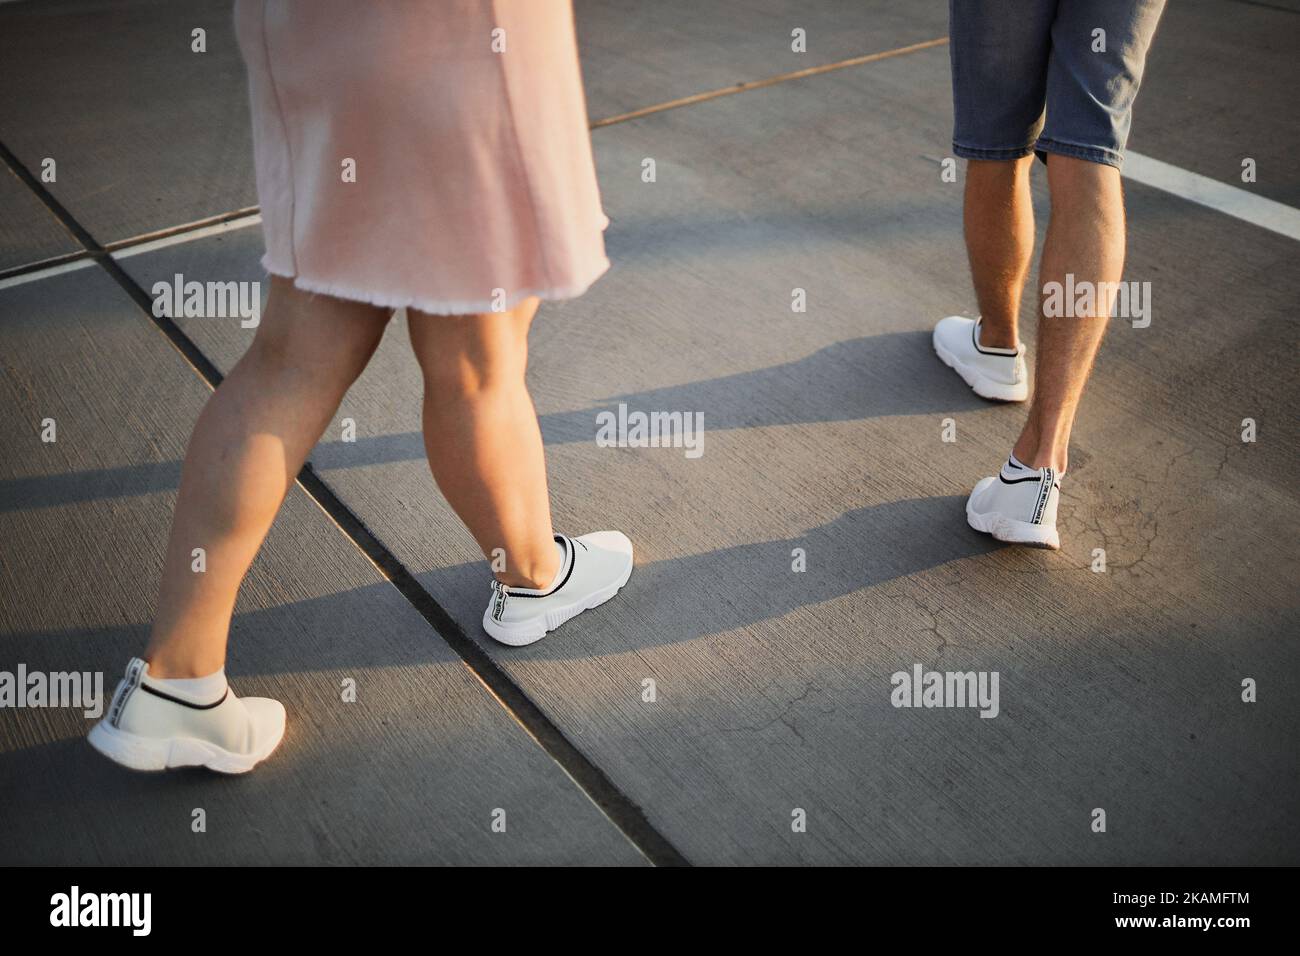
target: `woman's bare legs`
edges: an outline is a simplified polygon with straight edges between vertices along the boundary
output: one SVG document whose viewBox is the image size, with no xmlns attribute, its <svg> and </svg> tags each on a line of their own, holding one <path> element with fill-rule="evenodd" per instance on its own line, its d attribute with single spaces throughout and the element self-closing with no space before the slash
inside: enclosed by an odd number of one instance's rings
<svg viewBox="0 0 1300 956">
<path fill-rule="evenodd" d="M 508 312 L 450 316 L 408 311 L 410 338 L 424 377 L 423 427 L 429 463 L 438 486 L 490 561 L 503 554 L 505 563 L 494 561 L 495 576 L 507 585 L 541 589 L 552 582 L 561 561 L 553 539 L 543 445 L 535 410 L 525 384 L 528 330 L 539 303 L 533 297 Z"/>
<path fill-rule="evenodd" d="M 272 277 L 268 304 L 252 345 L 211 397 L 197 421 L 186 456 L 164 566 L 160 595 L 146 660 L 152 677 L 188 678 L 212 674 L 224 665 L 228 629 L 239 586 L 269 529 L 290 486 L 351 384 L 364 368 L 382 336 L 392 310 L 303 292 L 281 277 Z M 205 571 L 195 572 L 193 551 L 203 548 Z"/>
</svg>

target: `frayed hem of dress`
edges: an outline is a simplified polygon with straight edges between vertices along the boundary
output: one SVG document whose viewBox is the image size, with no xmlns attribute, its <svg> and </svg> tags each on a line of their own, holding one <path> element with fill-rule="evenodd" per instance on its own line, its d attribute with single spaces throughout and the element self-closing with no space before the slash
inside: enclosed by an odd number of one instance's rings
<svg viewBox="0 0 1300 956">
<path fill-rule="evenodd" d="M 291 280 L 295 287 L 303 291 L 393 309 L 411 308 L 431 315 L 459 315 L 480 314 L 510 310 L 524 300 L 533 297 L 545 300 L 561 300 L 581 297 L 610 267 L 609 259 L 603 259 L 594 274 L 585 281 L 564 286 L 544 289 L 528 289 L 515 292 L 500 303 L 493 300 L 429 300 L 410 297 L 389 295 L 356 288 L 318 281 L 275 268 L 263 258 L 261 263 L 267 273 Z"/>
</svg>

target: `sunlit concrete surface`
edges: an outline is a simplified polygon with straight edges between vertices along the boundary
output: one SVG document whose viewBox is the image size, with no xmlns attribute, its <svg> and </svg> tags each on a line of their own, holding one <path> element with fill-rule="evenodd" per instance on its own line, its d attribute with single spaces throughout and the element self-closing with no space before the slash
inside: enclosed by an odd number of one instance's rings
<svg viewBox="0 0 1300 956">
<path fill-rule="evenodd" d="M 0 862 L 646 863 L 649 832 L 691 863 L 1300 863 L 1297 531 L 1295 319 L 1300 257 L 1296 241 L 1150 185 L 1128 182 L 1129 280 L 1152 283 L 1151 325 L 1113 321 L 1079 419 L 1061 506 L 1061 552 L 1006 549 L 965 526 L 964 495 L 1007 454 L 1023 413 L 976 399 L 931 353 L 928 330 L 941 315 L 975 312 L 961 233 L 961 185 L 939 175 L 951 148 L 948 50 L 942 45 L 598 127 L 593 134 L 613 268 L 584 298 L 544 306 L 532 334 L 530 379 L 547 444 L 556 527 L 571 533 L 617 526 L 635 541 L 639 565 L 619 599 L 524 650 L 498 648 L 479 629 L 487 581 L 474 543 L 433 488 L 419 432 L 421 383 L 399 316 L 311 459 L 326 484 L 605 781 L 596 791 L 573 777 L 303 490 L 293 491 L 240 598 L 229 669 L 240 690 L 284 699 L 292 722 L 282 751 L 248 778 L 132 776 L 105 763 L 80 740 L 90 722 L 74 710 L 0 710 Z M 0 668 L 104 671 L 108 689 L 146 634 L 184 445 L 208 386 L 99 265 L 0 288 L 0 648 Z M 61 174 L 49 192 L 100 243 L 118 242 L 255 204 L 243 82 L 224 3 L 100 3 L 0 4 L 0 79 L 0 141 L 32 172 L 54 154 Z M 741 83 L 944 37 L 945 2 L 576 3 L 592 121 Z M 1143 155 L 1294 207 L 1300 203 L 1296 89 L 1300 4 L 1177 0 L 1166 13 L 1137 106 L 1132 148 Z M 261 235 L 254 225 L 121 259 L 135 282 L 260 280 Z M 619 408 L 704 413 L 704 452 L 598 447 L 597 414 Z M 891 674 L 923 670 L 998 672 L 999 713 L 892 707 Z M 8 177 L 0 269 L 35 262 L 78 247 L 24 184 Z M 228 371 L 252 338 L 235 320 L 178 319 L 179 327 L 218 370 Z M 609 794 L 644 813 L 644 829 L 622 827 L 597 806 Z M 209 23 L 209 60 L 196 66 L 187 47 L 190 26 Z M 133 29 L 107 35 L 95 25 L 122 6 Z M 1040 232 L 1049 212 L 1040 168 L 1035 193 Z M 789 52 L 793 28 L 807 29 L 808 53 Z M 1258 183 L 1241 183 L 1242 158 L 1258 160 Z M 39 442 L 43 418 L 58 420 L 58 442 Z M 358 703 L 340 701 L 344 679 L 358 681 Z M 193 809 L 206 810 L 207 833 L 191 832 Z M 806 290 L 807 312 L 791 312 L 793 289 Z M 1241 701 L 1245 679 L 1258 682 L 1258 702 Z"/>
</svg>

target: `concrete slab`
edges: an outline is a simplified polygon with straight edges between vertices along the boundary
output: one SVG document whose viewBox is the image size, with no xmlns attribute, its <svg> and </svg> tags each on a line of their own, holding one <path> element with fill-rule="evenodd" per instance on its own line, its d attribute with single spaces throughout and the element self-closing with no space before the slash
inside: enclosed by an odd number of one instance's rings
<svg viewBox="0 0 1300 956">
<path fill-rule="evenodd" d="M 64 0 L 50 3 L 0 5 L 0 76 L 12 94 L 0 108 L 0 137 L 33 169 L 49 156 L 59 162 L 59 179 L 51 189 L 101 242 L 111 242 L 255 204 L 243 71 L 231 29 L 228 4 L 205 0 L 135 0 L 121 5 L 98 0 Z M 947 33 L 946 4 L 939 0 L 910 3 L 764 0 L 760 3 L 637 4 L 624 0 L 578 0 L 576 11 L 590 114 L 598 119 L 695 93 L 939 37 Z M 1300 24 L 1290 4 L 1233 3 L 1231 17 L 1209 0 L 1186 0 L 1167 12 L 1139 105 L 1132 148 L 1222 181 L 1239 184 L 1242 158 L 1256 158 L 1259 179 L 1246 188 L 1279 201 L 1300 205 L 1300 182 L 1285 153 L 1298 130 L 1283 93 L 1296 85 L 1294 49 Z M 1230 82 L 1242 51 L 1248 49 L 1257 74 L 1274 82 Z M 207 53 L 190 52 L 190 30 L 207 30 Z M 790 32 L 797 27 L 807 31 L 807 52 L 792 52 Z M 74 71 L 63 66 L 69 56 L 79 64 Z"/>
<path fill-rule="evenodd" d="M 6 169 L 0 168 L 0 207 L 5 211 L 0 220 L 0 271 L 80 250 L 80 246 L 24 184 Z"/>
<path fill-rule="evenodd" d="M 947 3 L 935 0 L 905 4 L 765 0 L 761 3 L 722 2 L 701 6 L 684 2 L 637 4 L 629 0 L 577 0 L 576 10 L 590 113 L 594 120 L 694 94 L 948 35 Z M 1300 206 L 1300 173 L 1288 159 L 1289 145 L 1300 137 L 1300 120 L 1289 106 L 1288 91 L 1300 84 L 1300 65 L 1293 53 L 1300 41 L 1300 10 L 1295 3 L 1266 3 L 1238 0 L 1226 8 L 1220 0 L 1188 0 L 1168 5 L 1138 103 L 1131 149 L 1293 206 Z M 789 33 L 797 26 L 807 31 L 807 53 L 792 52 Z M 1241 183 L 1242 159 L 1256 159 L 1258 180 L 1250 184 Z M 1240 76 L 1243 51 L 1250 51 L 1251 75 Z"/>
<path fill-rule="evenodd" d="M 303 492 L 294 489 L 246 584 L 233 623 L 229 672 L 240 693 L 271 695 L 285 702 L 291 721 L 281 753 L 249 777 L 225 778 L 202 771 L 163 775 L 132 774 L 97 756 L 82 739 L 91 724 L 78 709 L 0 710 L 0 863 L 17 864 L 640 863 L 644 859 L 482 687 L 430 627 Z M 0 291 L 0 353 L 7 357 L 0 392 L 0 627 L 5 671 L 104 671 L 104 692 L 110 695 L 128 656 L 144 646 L 184 443 L 209 390 L 100 268 Z M 44 418 L 57 422 L 57 442 L 43 444 L 37 436 Z M 344 679 L 356 681 L 356 703 L 340 699 Z M 495 809 L 505 810 L 506 832 L 491 830 Z M 206 814 L 206 833 L 190 828 L 197 808 Z"/>
<path fill-rule="evenodd" d="M 963 495 L 1007 453 L 1021 415 L 974 400 L 930 354 L 927 333 L 936 317 L 973 308 L 960 232 L 960 184 L 940 180 L 950 129 L 947 53 L 941 49 L 715 101 L 600 130 L 595 139 L 614 268 L 583 300 L 546 306 L 533 334 L 532 383 L 546 434 L 557 527 L 574 532 L 619 526 L 637 543 L 639 568 L 619 600 L 526 650 L 500 650 L 479 633 L 484 572 L 471 540 L 432 489 L 418 434 L 420 382 L 397 323 L 339 413 L 357 421 L 357 442 L 325 441 L 312 458 L 329 482 L 536 701 L 694 863 L 1297 863 L 1297 683 L 1294 535 L 1299 526 L 1292 410 L 1300 397 L 1285 351 L 1297 286 L 1289 241 L 1150 189 L 1130 188 L 1130 279 L 1152 282 L 1155 312 L 1148 329 L 1114 323 L 1080 421 L 1061 515 L 1065 549 L 1057 555 L 998 548 L 964 526 Z M 986 721 L 970 710 L 908 710 L 890 706 L 891 674 L 922 668 L 1000 673 L 1000 716 Z M 622 403 L 643 411 L 703 411 L 706 452 L 596 447 L 596 414 Z M 259 237 L 245 232 L 132 259 L 139 277 L 255 278 Z M 185 328 L 223 368 L 243 350 L 248 335 L 228 325 L 187 319 Z M 1241 703 L 1244 678 L 1269 686 L 1268 702 Z M 1239 441 L 1244 417 L 1261 423 L 1258 443 Z M 1090 831 L 1095 807 L 1109 814 L 1108 834 Z M 643 158 L 657 160 L 657 182 L 641 182 Z M 807 291 L 807 313 L 791 312 L 792 290 Z M 807 832 L 792 832 L 792 813 L 807 811 Z M 1107 572 L 1094 574 L 1095 548 L 1106 549 Z M 946 418 L 956 424 L 956 442 L 941 440 Z M 806 555 L 807 572 L 792 571 L 796 548 Z"/>
<path fill-rule="evenodd" d="M 1300 121 L 1291 93 L 1300 83 L 1300 10 L 1293 4 L 1182 0 L 1168 3 L 1149 59 L 1147 73 L 1137 100 L 1130 149 L 1292 206 L 1300 206 L 1300 172 L 1292 159 L 1294 144 L 1300 140 Z M 1256 160 L 1256 182 L 1242 182 L 1243 162 L 1247 157 Z"/>
<path fill-rule="evenodd" d="M 0 103 L 0 139 L 34 172 L 47 157 L 56 161 L 57 180 L 47 187 L 102 244 L 220 214 L 256 204 L 244 69 L 234 38 L 231 4 L 222 0 L 57 0 L 47 3 L 0 3 L 0 82 L 7 93 Z M 206 53 L 191 52 L 192 30 L 206 30 Z"/>
<path fill-rule="evenodd" d="M 904 5 L 883 0 L 803 0 L 723 0 L 704 4 L 678 0 L 648 4 L 627 0 L 576 0 L 574 5 L 589 113 L 594 121 L 673 99 L 933 39 L 947 35 L 947 3 L 942 0 L 912 0 Z M 792 31 L 803 29 L 804 51 L 795 52 Z"/>
</svg>

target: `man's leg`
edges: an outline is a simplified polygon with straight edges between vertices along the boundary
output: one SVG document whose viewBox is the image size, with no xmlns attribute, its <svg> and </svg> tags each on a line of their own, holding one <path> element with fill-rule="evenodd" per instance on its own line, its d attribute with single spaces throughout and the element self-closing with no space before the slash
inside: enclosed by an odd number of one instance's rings
<svg viewBox="0 0 1300 956">
<path fill-rule="evenodd" d="M 1020 402 L 1028 398 L 1028 372 L 1018 337 L 1017 318 L 1034 244 L 1034 223 L 1029 181 L 1034 145 L 1042 127 L 1055 0 L 952 0 L 950 7 L 950 45 L 954 117 L 952 153 L 967 160 L 963 216 L 968 258 L 981 318 L 977 321 L 958 314 L 941 319 L 934 328 L 933 345 L 938 357 L 957 372 L 978 395 L 991 400 Z"/>
<path fill-rule="evenodd" d="M 1034 247 L 1034 219 L 1030 186 L 1030 171 L 1035 158 L 1031 155 L 1012 160 L 968 160 L 964 201 L 964 231 L 971 272 L 981 317 L 980 344 L 990 348 L 1013 349 L 1017 346 L 1017 320 L 1023 291 Z"/>
<path fill-rule="evenodd" d="M 958 315 L 944 317 L 935 327 L 932 344 L 939 358 L 961 375 L 978 395 L 994 401 L 1024 401 L 1028 396 L 1028 375 L 1023 348 L 1018 341 L 1018 313 L 1034 247 L 1034 218 L 1029 178 L 1034 160 L 1033 154 L 1002 156 L 998 158 L 968 158 L 963 209 L 964 234 L 971 274 L 980 312 L 978 321 Z"/>
<path fill-rule="evenodd" d="M 1047 160 L 1052 209 L 1040 271 L 1040 287 L 1045 290 L 1052 283 L 1066 284 L 1070 274 L 1075 288 L 1087 281 L 1099 292 L 1085 310 L 1075 301 L 1066 315 L 1046 315 L 1045 291 L 1040 301 L 1035 390 L 1029 416 L 1010 457 L 999 473 L 978 483 L 967 502 L 968 524 L 1003 541 L 1049 548 L 1059 547 L 1056 517 L 1061 476 L 1068 466 L 1068 445 L 1075 412 L 1109 317 L 1113 296 L 1107 290 L 1121 278 L 1124 255 L 1124 220 L 1119 171 L 1111 165 L 1054 154 Z"/>
<path fill-rule="evenodd" d="M 1066 284 L 1066 275 L 1072 275 L 1075 287 L 1086 281 L 1098 290 L 1108 289 L 1122 277 L 1125 252 L 1125 222 L 1119 169 L 1109 165 L 1053 154 L 1047 164 L 1052 207 L 1040 269 L 1040 296 L 1050 283 Z M 1078 404 L 1108 321 L 1113 297 L 1100 295 L 1093 297 L 1093 307 L 1083 315 L 1071 308 L 1071 314 L 1053 317 L 1041 313 L 1037 342 L 1035 390 L 1027 422 L 1014 448 L 1015 457 L 1030 468 L 1050 467 L 1060 474 L 1067 469 L 1069 439 Z"/>
<path fill-rule="evenodd" d="M 1077 408 L 1113 304 L 1113 285 L 1121 279 L 1125 252 L 1125 226 L 1119 170 L 1131 122 L 1131 108 L 1144 72 L 1146 55 L 1164 6 L 1164 0 L 1084 0 L 1054 5 L 1046 90 L 1046 118 L 1034 148 L 1047 156 L 1052 209 L 1040 271 L 1040 314 L 1035 392 L 1029 416 L 1010 457 L 999 473 L 976 484 L 966 507 L 969 525 L 1004 541 L 1054 548 L 1060 546 L 1055 524 L 1061 477 L 1068 465 L 1068 444 Z M 1092 286 L 1091 305 L 1075 296 L 1061 315 L 1046 315 L 1048 287 L 1077 288 Z"/>
<path fill-rule="evenodd" d="M 1052 283 L 1091 283 L 1098 292 L 1121 279 L 1125 255 L 1125 226 L 1120 168 L 1131 122 L 1131 110 L 1145 70 L 1146 57 L 1164 7 L 1164 0 L 1091 0 L 1061 5 L 1052 28 L 1052 52 L 1048 67 L 1047 117 L 1036 147 L 1047 154 L 1052 210 L 1040 270 L 1040 293 Z M 1077 301 L 1067 315 L 1040 318 L 1035 393 L 1028 421 L 1013 451 L 1025 465 L 1064 471 L 1068 461 L 1068 442 L 1079 400 L 1106 327 L 1113 299 L 1097 294 L 1090 309 L 1079 315 Z"/>
<path fill-rule="evenodd" d="M 1029 177 L 1034 159 L 1032 149 L 1042 127 L 1053 21 L 1056 15 L 1057 0 L 952 0 L 950 7 L 950 50 L 954 114 L 953 153 L 967 160 L 963 215 L 967 252 L 980 313 L 979 346 L 991 349 L 1016 349 L 1018 312 L 1034 246 L 1034 220 Z M 960 361 L 980 362 L 978 355 L 972 356 L 955 335 L 944 346 Z M 964 337 L 972 338 L 967 321 Z"/>
</svg>

